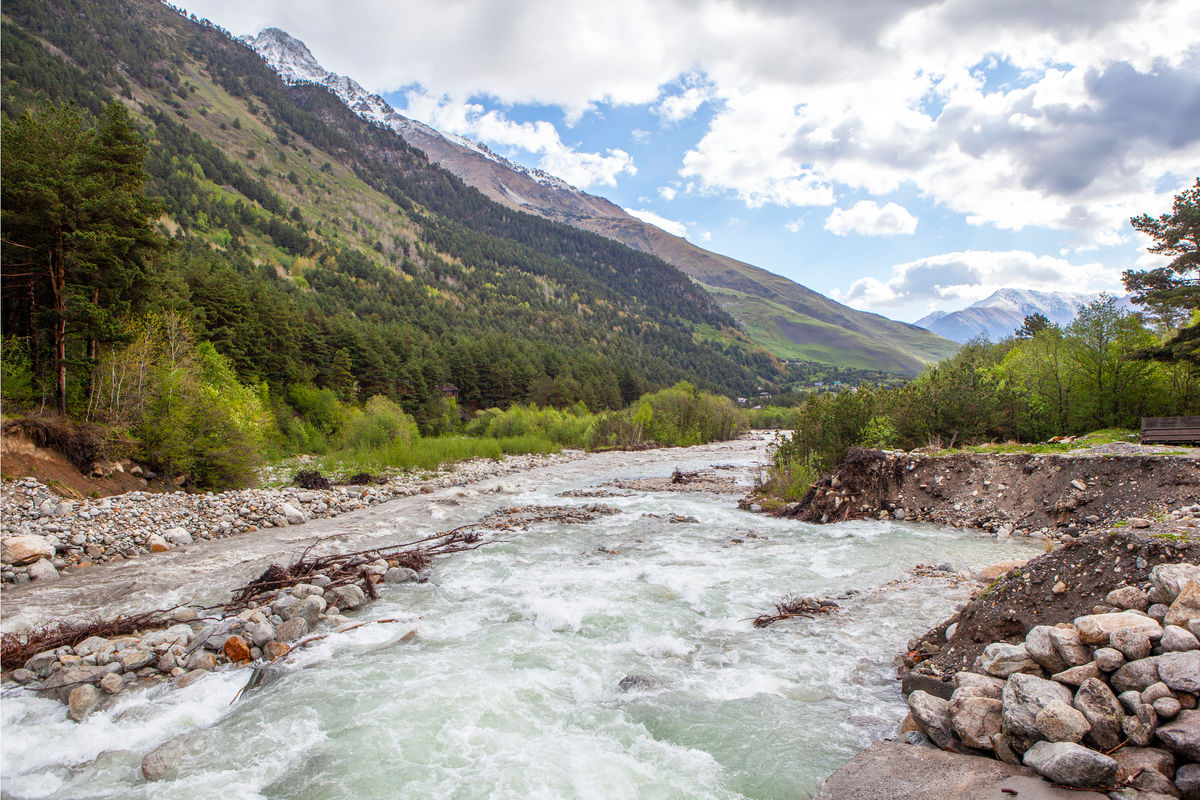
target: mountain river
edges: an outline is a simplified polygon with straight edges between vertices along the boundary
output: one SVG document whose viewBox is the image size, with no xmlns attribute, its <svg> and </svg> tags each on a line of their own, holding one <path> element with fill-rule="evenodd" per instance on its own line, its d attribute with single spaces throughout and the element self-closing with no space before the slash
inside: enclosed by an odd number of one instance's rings
<svg viewBox="0 0 1200 800">
<path fill-rule="evenodd" d="M 407 498 L 338 518 L 227 539 L 93 570 L 89 585 L 44 596 L 79 611 L 162 607 L 180 601 L 217 602 L 274 558 L 283 561 L 313 538 L 339 534 L 344 550 L 408 541 L 478 519 L 500 506 L 605 503 L 622 512 L 583 524 L 542 523 L 505 535 L 510 540 L 436 560 L 425 583 L 381 587 L 381 598 L 355 614 L 360 619 L 400 619 L 328 637 L 286 659 L 296 670 L 231 704 L 250 671 L 221 670 L 184 689 L 164 687 L 121 694 L 114 706 L 74 724 L 59 702 L 10 689 L 3 698 L 2 794 L 4 798 L 357 798 L 506 798 L 528 800 L 567 798 L 803 798 L 862 746 L 892 733 L 904 710 L 891 660 L 908 639 L 948 615 L 966 592 L 944 578 L 911 576 L 917 563 L 975 567 L 1036 552 L 1032 544 L 928 525 L 868 521 L 816 526 L 738 511 L 736 494 L 633 491 L 600 498 L 560 498 L 565 489 L 593 489 L 608 481 L 712 468 L 748 486 L 765 456 L 767 438 L 761 436 L 684 450 L 599 454 L 461 487 Z M 786 593 L 835 598 L 853 589 L 837 613 L 754 628 L 750 622 Z M 166 779 L 148 784 L 139 773 L 142 755 L 181 735 L 184 757 Z M 38 608 L 35 594 L 25 603 L 6 602 L 6 616 Z M 671 523 L 669 514 L 695 517 L 699 523 Z"/>
</svg>

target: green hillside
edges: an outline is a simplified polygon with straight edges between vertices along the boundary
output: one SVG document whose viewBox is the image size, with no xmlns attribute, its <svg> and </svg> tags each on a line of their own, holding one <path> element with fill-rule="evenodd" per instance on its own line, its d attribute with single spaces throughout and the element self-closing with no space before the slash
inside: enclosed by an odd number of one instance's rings
<svg viewBox="0 0 1200 800">
<path fill-rule="evenodd" d="M 359 399 L 385 393 L 426 424 L 451 386 L 464 406 L 484 407 L 528 400 L 566 404 L 581 400 L 591 408 L 618 407 L 645 390 L 685 379 L 723 394 L 744 394 L 781 376 L 775 359 L 750 341 L 700 287 L 662 260 L 594 234 L 502 207 L 435 165 L 393 134 L 362 122 L 323 88 L 285 86 L 253 52 L 225 32 L 151 0 L 11 0 L 3 5 L 3 115 L 10 120 L 51 103 L 73 102 L 95 118 L 113 98 L 126 106 L 149 145 L 148 190 L 165 204 L 160 224 L 173 246 L 157 255 L 140 295 L 98 296 L 96 307 L 120 308 L 123 318 L 165 309 L 184 313 L 248 383 L 262 382 L 279 396 L 295 386 L 332 387 Z M 40 335 L 50 306 L 38 280 L 5 270 L 3 334 L 28 343 L 33 373 L 44 378 L 55 360 Z M 68 340 L 76 408 L 87 402 L 85 377 L 94 361 L 89 342 L 117 342 L 128 333 L 72 320 Z"/>
</svg>

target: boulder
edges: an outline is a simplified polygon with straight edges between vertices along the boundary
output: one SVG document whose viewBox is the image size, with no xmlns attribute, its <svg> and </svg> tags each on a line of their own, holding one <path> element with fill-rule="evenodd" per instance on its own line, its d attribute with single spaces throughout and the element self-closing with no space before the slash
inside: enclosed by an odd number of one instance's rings
<svg viewBox="0 0 1200 800">
<path fill-rule="evenodd" d="M 1113 613 L 1088 615 L 1076 618 L 1074 624 L 1082 641 L 1087 644 L 1102 645 L 1108 643 L 1111 633 L 1120 630 L 1142 631 L 1150 638 L 1156 640 L 1161 636 L 1161 627 L 1155 620 L 1134 612 L 1126 611 Z"/>
<path fill-rule="evenodd" d="M 1175 652 L 1167 653 L 1157 657 L 1157 671 L 1161 681 L 1173 690 L 1183 692 L 1200 693 L 1200 651 L 1194 650 L 1186 652 Z"/>
<path fill-rule="evenodd" d="M 280 504 L 280 512 L 290 525 L 297 525 L 307 523 L 307 518 L 305 514 L 295 507 L 287 503 Z"/>
<path fill-rule="evenodd" d="M 1109 756 L 1070 742 L 1049 742 L 1041 741 L 1032 746 L 1024 755 L 1023 763 L 1052 782 L 1083 788 L 1100 788 L 1110 786 L 1117 770 L 1117 762 Z"/>
<path fill-rule="evenodd" d="M 1141 704 L 1136 707 L 1135 713 L 1127 716 L 1122 721 L 1122 731 L 1129 742 L 1137 746 L 1147 746 L 1152 742 L 1157 722 L 1157 716 L 1152 706 L 1147 704 Z"/>
<path fill-rule="evenodd" d="M 1193 576 L 1170 605 L 1163 620 L 1166 624 L 1183 626 L 1187 626 L 1190 621 L 1200 619 L 1200 577 Z"/>
<path fill-rule="evenodd" d="M 1200 576 L 1200 566 L 1186 563 L 1175 563 L 1171 564 L 1159 564 L 1152 568 L 1149 576 L 1150 581 L 1157 590 L 1162 603 L 1169 605 L 1180 595 L 1186 585 L 1193 577 Z"/>
<path fill-rule="evenodd" d="M 1109 637 L 1109 646 L 1116 649 L 1122 653 L 1129 662 L 1145 658 L 1151 654 L 1152 645 L 1150 639 L 1145 632 L 1139 630 L 1121 629 L 1111 633 Z"/>
<path fill-rule="evenodd" d="M 1093 658 L 1091 649 L 1081 641 L 1078 631 L 1073 627 L 1065 626 L 1051 628 L 1048 633 L 1059 655 L 1068 666 L 1078 666 L 1090 662 Z"/>
<path fill-rule="evenodd" d="M 1174 718 L 1182 708 L 1181 703 L 1174 696 L 1158 698 L 1151 704 L 1158 720 L 1168 720 Z"/>
<path fill-rule="evenodd" d="M 100 680 L 99 685 L 102 689 L 111 694 L 116 694 L 122 691 L 125 685 L 121 674 L 113 672 L 106 675 Z"/>
<path fill-rule="evenodd" d="M 194 541 L 193 538 L 185 528 L 177 526 L 167 529 L 162 535 L 165 540 L 170 543 L 177 546 L 190 544 Z"/>
<path fill-rule="evenodd" d="M 272 641 L 263 646 L 262 650 L 264 659 L 271 661 L 286 655 L 290 650 L 288 645 L 278 641 Z"/>
<path fill-rule="evenodd" d="M 1117 761 L 1120 772 L 1124 775 L 1129 776 L 1141 769 L 1153 769 L 1169 778 L 1173 777 L 1175 773 L 1175 758 L 1170 752 L 1160 748 L 1127 746 L 1114 751 L 1111 755 Z"/>
<path fill-rule="evenodd" d="M 1125 665 L 1126 661 L 1125 657 L 1120 651 L 1110 647 L 1102 647 L 1095 650 L 1095 662 L 1097 666 L 1102 672 L 1109 673 L 1116 671 Z"/>
<path fill-rule="evenodd" d="M 164 538 L 160 535 L 151 533 L 147 536 L 145 543 L 150 552 L 155 553 L 162 552 L 166 552 L 170 550 L 170 546 Z"/>
<path fill-rule="evenodd" d="M 1106 751 L 1120 744 L 1121 736 L 1121 726 L 1124 715 L 1122 706 L 1107 685 L 1097 678 L 1089 678 L 1082 683 L 1073 700 L 1073 707 L 1081 713 L 1088 723 L 1089 729 L 1086 735 L 1089 742 Z"/>
<path fill-rule="evenodd" d="M 230 660 L 235 663 L 245 663 L 251 661 L 251 655 L 249 645 L 239 636 L 235 635 L 230 637 L 224 642 L 223 651 Z"/>
<path fill-rule="evenodd" d="M 254 646 L 261 648 L 275 639 L 276 633 L 274 628 L 269 622 L 264 621 L 252 624 L 248 627 L 247 632 Z"/>
<path fill-rule="evenodd" d="M 1045 739 L 1052 742 L 1079 742 L 1090 730 L 1090 724 L 1083 714 L 1070 705 L 1058 700 L 1052 700 L 1035 716 L 1035 725 Z"/>
<path fill-rule="evenodd" d="M 1052 679 L 1060 683 L 1071 686 L 1079 686 L 1086 680 L 1090 678 L 1099 678 L 1102 674 L 1100 670 L 1093 661 L 1090 663 L 1070 668 L 1053 675 Z"/>
<path fill-rule="evenodd" d="M 1008 678 L 1002 694 L 1002 729 L 1015 749 L 1020 753 L 1041 736 L 1036 724 L 1036 717 L 1046 705 L 1055 700 L 1070 704 L 1073 699 L 1071 691 L 1065 685 L 1023 673 L 1015 673 Z"/>
<path fill-rule="evenodd" d="M 988 645 L 984 650 L 981 659 L 982 668 L 990 675 L 1002 678 L 1006 678 L 1015 673 L 1025 673 L 1038 672 L 1040 668 L 1036 661 L 1031 658 L 1024 644 L 1013 645 L 1001 642 L 997 642 Z"/>
<path fill-rule="evenodd" d="M 1129 662 L 1110 675 L 1110 683 L 1114 691 L 1119 693 L 1130 690 L 1141 692 L 1154 683 L 1159 682 L 1158 663 L 1159 657 L 1151 657 Z"/>
<path fill-rule="evenodd" d="M 1172 692 L 1169 686 L 1165 683 L 1160 681 L 1153 684 L 1141 692 L 1140 699 L 1143 703 L 1151 704 L 1158 699 L 1172 696 Z"/>
<path fill-rule="evenodd" d="M 383 575 L 383 582 L 387 584 L 392 584 L 414 582 L 419 579 L 418 573 L 411 569 L 403 567 L 394 567 L 387 570 Z"/>
<path fill-rule="evenodd" d="M 119 659 L 123 672 L 133 672 L 157 660 L 157 656 L 152 650 L 143 650 L 139 648 L 129 648 L 120 652 Z"/>
<path fill-rule="evenodd" d="M 340 609 L 352 609 L 357 608 L 366 602 L 366 596 L 362 589 L 356 585 L 351 584 L 334 588 L 326 592 L 326 600 L 329 601 L 329 595 L 333 595 L 333 601 L 330 605 L 336 605 Z"/>
<path fill-rule="evenodd" d="M 80 722 L 98 706 L 103 695 L 95 686 L 88 684 L 75 687 L 71 690 L 68 697 L 68 717 L 76 722 Z"/>
<path fill-rule="evenodd" d="M 980 690 L 978 695 L 1000 700 L 1005 683 L 1001 679 L 969 672 L 963 671 L 955 674 L 954 678 L 955 690 L 968 688 Z"/>
<path fill-rule="evenodd" d="M 1200 762 L 1200 710 L 1182 710 L 1175 719 L 1157 728 L 1157 737 L 1168 750 L 1189 761 Z"/>
<path fill-rule="evenodd" d="M 300 617 L 304 619 L 310 629 L 314 627 L 319 623 L 322 614 L 327 608 L 326 601 L 320 596 L 311 595 L 306 597 L 297 604 L 286 609 L 281 616 L 286 620 Z"/>
<path fill-rule="evenodd" d="M 1169 624 L 1164 626 L 1164 633 L 1159 645 L 1164 651 L 1173 652 L 1182 652 L 1200 649 L 1200 643 L 1195 635 L 1186 629 L 1177 625 Z"/>
<path fill-rule="evenodd" d="M 60 579 L 60 574 L 48 558 L 42 558 L 30 565 L 27 570 L 27 573 L 32 580 L 43 581 L 51 581 Z"/>
<path fill-rule="evenodd" d="M 66 667 L 52 674 L 43 684 L 42 689 L 50 693 L 62 702 L 68 702 L 71 691 L 79 685 L 85 683 L 98 683 L 108 671 L 100 667 L 84 665 Z"/>
<path fill-rule="evenodd" d="M 149 781 L 156 781 L 161 779 L 174 769 L 183 756 L 185 748 L 181 740 L 177 737 L 166 742 L 153 750 L 143 758 L 141 766 L 143 776 Z"/>
<path fill-rule="evenodd" d="M 300 616 L 288 620 L 281 625 L 276 630 L 276 637 L 279 642 L 293 642 L 298 640 L 308 633 L 309 627 L 304 617 Z"/>
<path fill-rule="evenodd" d="M 1182 794 L 1182 800 L 1200 800 L 1200 764 L 1193 763 L 1180 766 L 1174 777 L 1174 783 L 1176 787 Z"/>
<path fill-rule="evenodd" d="M 910 694 L 907 701 L 909 709 L 918 727 L 934 744 L 943 749 L 951 749 L 954 744 L 954 727 L 950 716 L 949 703 L 945 700 L 919 690 Z"/>
<path fill-rule="evenodd" d="M 1068 666 L 1055 647 L 1054 641 L 1049 632 L 1055 629 L 1051 626 L 1040 625 L 1032 628 L 1026 636 L 1025 641 L 1025 648 L 1029 656 L 1048 672 L 1052 674 L 1064 671 Z"/>
<path fill-rule="evenodd" d="M 972 694 L 980 689 L 968 689 L 956 692 L 949 704 L 949 713 L 951 722 L 960 739 L 968 746 L 984 750 L 993 750 L 992 737 L 1000 733 L 1002 725 L 1002 702 L 998 699 Z M 968 692 L 960 696 L 962 691 Z"/>
<path fill-rule="evenodd" d="M 6 564 L 21 565 L 33 562 L 43 558 L 54 558 L 56 547 L 45 537 L 33 534 L 6 537 L 0 544 L 0 561 Z"/>
<path fill-rule="evenodd" d="M 1109 592 L 1104 601 L 1108 605 L 1127 610 L 1145 611 L 1150 605 L 1149 599 L 1144 591 L 1135 586 L 1122 586 Z"/>
</svg>

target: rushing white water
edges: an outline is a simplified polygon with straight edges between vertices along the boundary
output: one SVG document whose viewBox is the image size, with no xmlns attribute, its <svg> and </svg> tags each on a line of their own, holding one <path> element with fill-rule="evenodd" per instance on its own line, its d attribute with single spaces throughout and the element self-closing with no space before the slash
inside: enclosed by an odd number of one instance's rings
<svg viewBox="0 0 1200 800">
<path fill-rule="evenodd" d="M 582 525 L 535 525 L 502 543 L 439 560 L 426 584 L 383 587 L 383 598 L 359 614 L 362 619 L 402 618 L 405 622 L 370 625 L 322 641 L 287 659 L 297 670 L 229 705 L 249 673 L 220 671 L 185 689 L 132 692 L 78 725 L 66 719 L 63 704 L 17 692 L 4 697 L 2 765 L 4 797 L 121 798 L 802 798 L 859 748 L 891 732 L 903 711 L 891 661 L 906 640 L 948 614 L 963 594 L 942 580 L 914 579 L 881 588 L 921 562 L 976 566 L 1029 552 L 1029 545 L 931 526 L 869 521 L 817 527 L 740 512 L 729 495 L 648 493 L 600 500 L 624 512 Z M 640 471 L 617 459 L 589 475 L 573 469 L 489 502 L 494 505 L 591 503 L 554 497 L 561 490 L 594 485 L 614 477 L 662 476 L 675 464 L 690 470 L 713 463 L 714 450 L 653 460 Z M 830 597 L 857 588 L 838 614 L 755 629 L 749 621 L 788 591 Z M 140 775 L 141 756 L 181 734 L 185 755 L 165 780 L 147 784 Z M 715 457 L 746 466 L 763 453 L 742 448 Z M 695 515 L 700 524 L 674 524 L 647 514 Z M 651 676 L 626 692 L 617 685 L 630 675 Z M 396 638 L 415 628 L 415 640 L 394 644 Z"/>
</svg>

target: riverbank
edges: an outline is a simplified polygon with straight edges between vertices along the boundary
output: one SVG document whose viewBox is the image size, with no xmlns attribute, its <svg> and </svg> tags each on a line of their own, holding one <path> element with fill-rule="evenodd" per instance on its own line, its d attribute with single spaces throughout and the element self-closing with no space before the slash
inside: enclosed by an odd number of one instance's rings
<svg viewBox="0 0 1200 800">
<path fill-rule="evenodd" d="M 61 575 L 102 563 L 166 551 L 202 540 L 212 540 L 270 529 L 303 525 L 313 520 L 328 519 L 400 498 L 447 488 L 455 488 L 531 469 L 568 463 L 584 456 L 582 451 L 565 451 L 550 455 L 512 455 L 499 460 L 481 459 L 463 462 L 443 472 L 392 476 L 386 482 L 332 487 L 328 489 L 253 489 L 215 493 L 157 493 L 138 491 L 95 499 L 66 499 L 32 477 L 3 481 L 0 503 L 0 577 L 5 585 L 57 580 Z"/>
<path fill-rule="evenodd" d="M 800 501 L 777 509 L 776 513 L 804 521 L 827 522 L 869 518 L 920 521 L 987 530 L 1001 535 L 1034 534 L 1062 538 L 1121 523 L 1141 525 L 1166 516 L 1178 507 L 1200 502 L 1200 459 L 1194 450 L 1115 444 L 1064 453 L 958 453 L 934 455 L 855 448 L 832 473 L 815 483 Z M 751 497 L 745 502 L 762 506 L 769 498 Z"/>
</svg>

